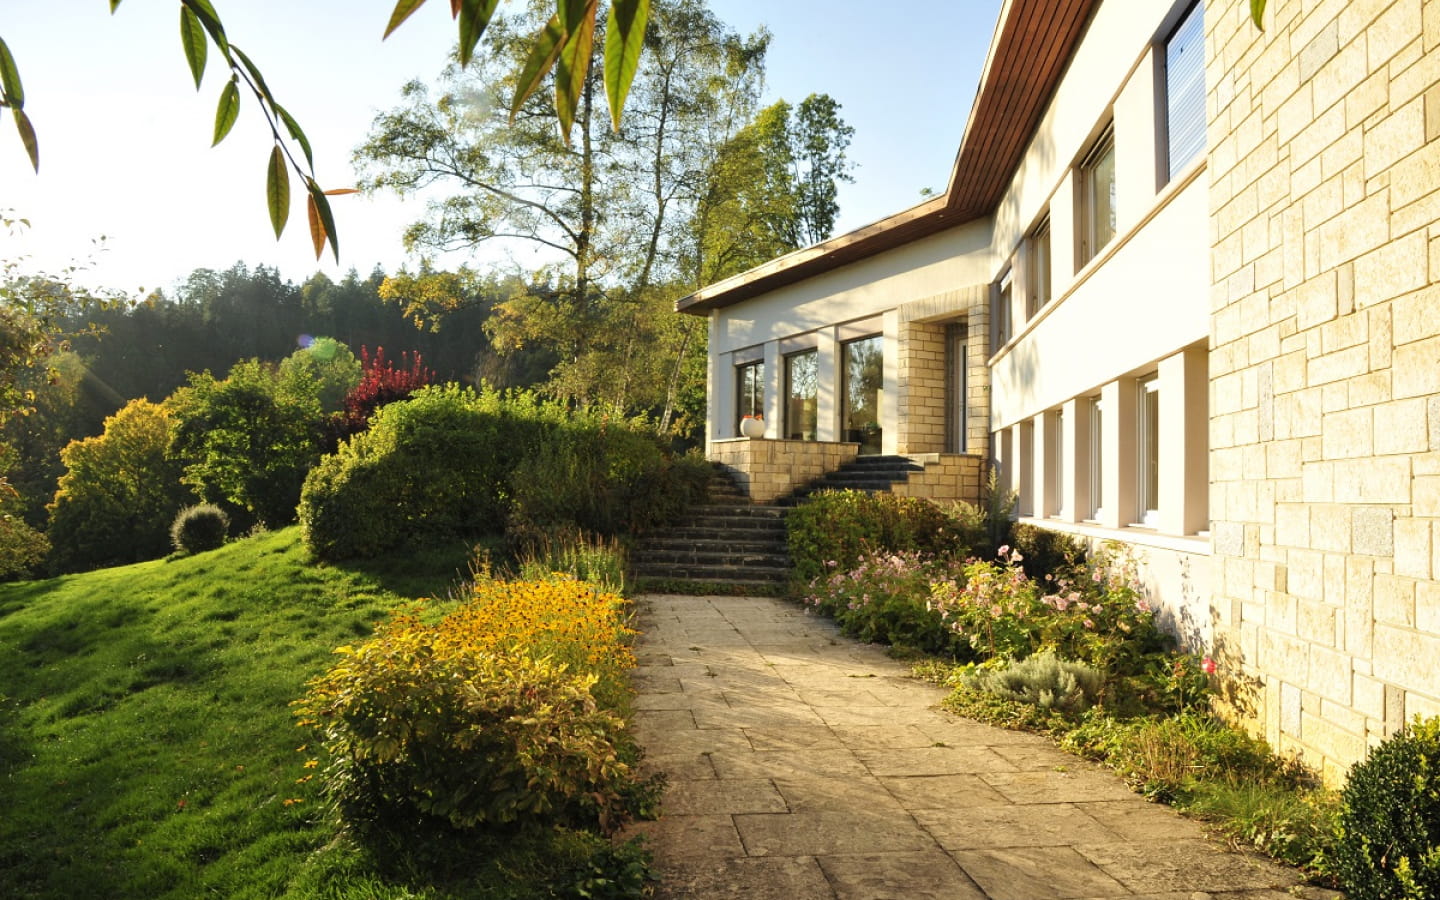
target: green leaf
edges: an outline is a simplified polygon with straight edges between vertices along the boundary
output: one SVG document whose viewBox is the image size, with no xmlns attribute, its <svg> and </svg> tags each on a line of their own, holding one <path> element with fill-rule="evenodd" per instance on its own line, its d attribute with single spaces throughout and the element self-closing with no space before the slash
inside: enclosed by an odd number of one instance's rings
<svg viewBox="0 0 1440 900">
<path fill-rule="evenodd" d="M 239 47 L 232 44 L 231 48 L 251 77 L 255 87 L 264 99 L 273 106 L 274 102 L 273 97 L 259 69 Z"/>
<path fill-rule="evenodd" d="M 4 41 L 0 38 L 0 89 L 3 89 L 6 104 L 18 109 L 22 108 L 24 104 L 24 93 L 22 84 L 15 59 Z"/>
<path fill-rule="evenodd" d="M 498 0 L 461 0 L 458 18 L 459 40 L 459 60 L 462 66 L 468 65 L 473 56 L 473 52 L 490 21 L 498 4 Z"/>
<path fill-rule="evenodd" d="M 228 57 L 229 53 L 229 45 L 222 22 L 209 0 L 181 0 L 182 5 L 194 13 L 218 48 Z"/>
<path fill-rule="evenodd" d="M 219 144 L 228 134 L 238 118 L 240 99 L 237 77 L 233 76 L 222 91 L 216 111 L 212 147 Z"/>
<path fill-rule="evenodd" d="M 313 245 L 317 261 L 321 258 L 327 239 L 327 235 L 320 217 L 314 191 L 307 193 L 307 217 Z"/>
<path fill-rule="evenodd" d="M 110 10 L 113 15 L 118 8 L 122 0 L 110 0 Z"/>
<path fill-rule="evenodd" d="M 613 0 L 607 22 L 604 59 L 604 79 L 613 127 L 618 130 L 621 124 L 621 115 L 630 86 L 638 69 L 649 12 L 650 0 Z"/>
<path fill-rule="evenodd" d="M 196 15 L 187 7 L 181 5 L 180 13 L 181 41 L 197 90 L 200 88 L 206 64 L 208 48 L 204 29 Z"/>
<path fill-rule="evenodd" d="M 1265 10 L 1267 0 L 1250 0 L 1251 16 L 1256 26 L 1259 30 L 1264 31 L 1263 15 Z"/>
<path fill-rule="evenodd" d="M 16 105 L 12 110 L 16 123 L 17 129 L 36 174 L 39 170 L 38 143 L 33 126 L 26 113 Z"/>
<path fill-rule="evenodd" d="M 313 202 L 321 223 L 329 240 L 336 262 L 339 263 L 338 240 L 334 218 L 326 195 L 312 179 L 308 181 L 310 197 Z"/>
<path fill-rule="evenodd" d="M 555 102 L 562 134 L 567 145 L 590 65 L 593 42 L 594 20 L 594 5 L 590 3 L 590 16 L 579 20 L 577 28 L 569 34 L 562 48 L 556 71 Z"/>
<path fill-rule="evenodd" d="M 382 38 L 387 38 L 416 10 L 424 4 L 425 0 L 398 0 Z"/>
<path fill-rule="evenodd" d="M 277 144 L 273 149 L 270 157 L 267 174 L 266 198 L 271 221 L 278 239 L 282 234 L 288 217 L 290 202 L 289 174 L 282 148 Z"/>
<path fill-rule="evenodd" d="M 314 166 L 312 149 L 308 139 L 296 120 L 282 107 L 272 101 L 272 105 L 275 111 L 284 123 L 289 134 L 300 146 L 313 175 Z"/>
<path fill-rule="evenodd" d="M 554 65 L 559 55 L 564 33 L 557 13 L 547 23 L 534 40 L 531 51 L 519 76 L 511 108 L 511 118 L 512 122 L 523 104 L 538 87 L 541 81 Z"/>
</svg>

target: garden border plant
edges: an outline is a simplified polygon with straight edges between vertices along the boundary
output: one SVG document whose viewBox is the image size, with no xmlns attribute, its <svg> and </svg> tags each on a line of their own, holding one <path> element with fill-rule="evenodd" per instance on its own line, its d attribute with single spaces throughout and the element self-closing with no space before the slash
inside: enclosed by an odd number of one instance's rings
<svg viewBox="0 0 1440 900">
<path fill-rule="evenodd" d="M 1237 841 L 1304 868 L 1316 879 L 1330 877 L 1336 800 L 1295 763 L 1279 758 L 1266 743 L 1223 721 L 1211 711 L 1210 693 L 1220 686 L 1213 661 L 1173 650 L 1173 641 L 1158 629 L 1144 596 L 1135 560 L 1118 545 L 1108 543 L 1091 553 L 1068 536 L 1033 526 L 991 522 L 982 510 L 957 507 L 928 535 L 906 530 L 911 521 L 935 522 L 938 507 L 871 499 L 852 493 L 821 494 L 796 510 L 791 543 L 807 606 L 832 617 L 849 636 L 936 655 L 916 665 L 916 673 L 952 688 L 945 705 L 954 712 L 993 724 L 1048 733 L 1073 752 L 1110 764 L 1139 791 L 1203 817 Z M 971 546 L 984 546 L 986 535 L 1009 534 L 1015 546 L 1000 546 L 994 558 L 965 557 Z"/>
</svg>

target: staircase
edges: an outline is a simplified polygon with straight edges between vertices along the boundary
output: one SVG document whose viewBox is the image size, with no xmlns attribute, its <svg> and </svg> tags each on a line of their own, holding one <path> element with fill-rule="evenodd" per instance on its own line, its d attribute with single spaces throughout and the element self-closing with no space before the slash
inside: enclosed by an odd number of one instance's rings
<svg viewBox="0 0 1440 900">
<path fill-rule="evenodd" d="M 730 478 L 717 468 L 709 486 L 709 504 L 691 508 L 682 524 L 642 537 L 631 553 L 631 573 L 640 589 L 684 593 L 709 593 L 775 595 L 783 592 L 789 569 L 784 521 L 785 509 L 777 506 L 755 505 L 739 492 Z"/>
<path fill-rule="evenodd" d="M 861 456 L 805 486 L 799 488 L 791 495 L 778 501 L 783 506 L 794 506 L 811 494 L 824 490 L 859 490 L 869 492 L 888 492 L 895 483 L 908 481 L 910 473 L 924 471 L 924 467 L 905 456 L 891 455 L 876 455 L 872 456 Z"/>
</svg>

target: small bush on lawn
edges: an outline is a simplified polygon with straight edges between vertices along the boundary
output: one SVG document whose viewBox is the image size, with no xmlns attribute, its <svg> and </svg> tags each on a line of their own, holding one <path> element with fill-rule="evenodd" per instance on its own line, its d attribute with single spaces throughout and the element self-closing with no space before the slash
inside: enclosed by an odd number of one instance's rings
<svg viewBox="0 0 1440 900">
<path fill-rule="evenodd" d="M 1099 671 L 1084 664 L 1061 659 L 1052 652 L 1045 651 L 1022 660 L 1012 661 L 1000 668 L 978 669 L 963 680 L 967 688 L 1001 698 L 1067 714 L 1076 714 L 1092 706 L 1098 699 L 1103 678 Z"/>
<path fill-rule="evenodd" d="M 350 823 L 394 830 L 417 820 L 440 819 L 460 828 L 511 823 L 613 823 L 627 812 L 627 802 L 638 794 L 619 705 L 623 704 L 624 673 L 634 665 L 622 612 L 623 601 L 580 582 L 558 579 L 545 582 L 476 582 L 470 599 L 432 626 L 412 614 L 397 615 L 360 646 L 340 648 L 341 660 L 313 682 L 296 708 L 302 725 L 316 729 L 332 759 L 325 776 L 327 791 Z"/>
<path fill-rule="evenodd" d="M 947 512 L 929 500 L 847 490 L 819 492 L 791 511 L 786 518 L 788 547 L 796 579 L 805 584 L 838 571 L 850 571 L 867 552 L 919 551 L 927 555 L 964 557 L 971 548 L 962 543 L 960 530 Z"/>
<path fill-rule="evenodd" d="M 212 504 L 199 504 L 185 508 L 176 516 L 171 529 L 171 542 L 177 552 L 191 555 L 217 549 L 224 544 L 228 534 L 229 518 L 223 510 Z"/>
<path fill-rule="evenodd" d="M 1354 766 L 1342 794 L 1338 841 L 1333 854 L 1334 870 L 1343 888 L 1355 900 L 1416 900 L 1440 896 L 1440 718 L 1418 719 L 1374 749 L 1365 761 Z"/>
<path fill-rule="evenodd" d="M 864 553 L 855 566 L 847 571 L 835 569 L 829 577 L 816 582 L 806 600 L 809 605 L 835 619 L 844 634 L 866 642 L 886 643 L 900 648 L 944 655 L 970 657 L 968 645 L 955 639 L 954 635 L 925 603 L 932 581 L 954 577 L 959 570 L 959 563 L 924 556 L 914 551 Z"/>
</svg>

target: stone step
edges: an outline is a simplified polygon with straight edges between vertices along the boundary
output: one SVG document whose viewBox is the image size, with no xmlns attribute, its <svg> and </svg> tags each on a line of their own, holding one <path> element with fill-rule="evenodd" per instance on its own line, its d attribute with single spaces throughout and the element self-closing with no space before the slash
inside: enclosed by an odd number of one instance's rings
<svg viewBox="0 0 1440 900">
<path fill-rule="evenodd" d="M 632 565 L 632 574 L 637 578 L 668 578 L 701 581 L 783 583 L 790 572 L 788 565 L 750 565 L 740 566 L 709 564 L 667 564 Z"/>
<path fill-rule="evenodd" d="M 646 538 L 638 549 L 661 551 L 682 551 L 698 549 L 721 549 L 737 553 L 765 553 L 784 552 L 786 543 L 783 537 L 765 534 L 747 533 L 739 535 L 723 530 L 717 530 L 713 536 L 703 537 L 689 537 L 668 532 L 662 535 L 653 535 Z"/>
<path fill-rule="evenodd" d="M 774 546 L 785 546 L 785 531 L 783 527 L 773 528 L 751 527 L 742 530 L 723 526 L 684 525 L 666 529 L 665 539 L 693 544 L 706 542 L 749 543 L 761 542 Z"/>
<path fill-rule="evenodd" d="M 631 560 L 634 565 L 648 567 L 694 565 L 706 565 L 743 567 L 758 566 L 766 568 L 785 567 L 788 563 L 788 557 L 782 552 L 767 551 L 757 552 L 732 551 L 721 547 L 711 547 L 686 550 L 667 550 L 639 549 L 632 551 Z"/>
</svg>

